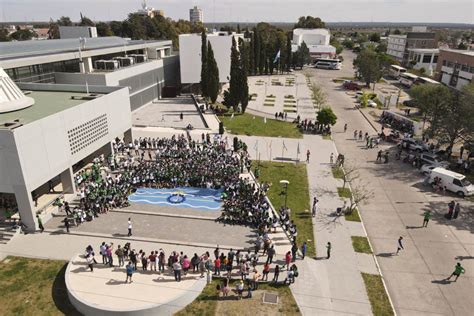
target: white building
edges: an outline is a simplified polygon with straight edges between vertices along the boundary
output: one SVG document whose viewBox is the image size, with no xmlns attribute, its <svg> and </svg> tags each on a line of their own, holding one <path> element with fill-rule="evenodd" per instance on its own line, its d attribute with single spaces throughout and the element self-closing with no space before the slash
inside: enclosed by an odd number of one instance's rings
<svg viewBox="0 0 474 316">
<path fill-rule="evenodd" d="M 179 42 L 180 52 L 179 56 L 180 60 L 181 84 L 195 84 L 200 82 L 201 78 L 201 49 L 202 43 L 201 38 L 201 34 L 184 34 L 179 36 Z M 231 53 L 232 41 L 234 37 L 238 40 L 238 38 L 243 38 L 243 34 L 232 34 L 230 35 L 226 32 L 217 32 L 215 33 L 207 34 L 207 39 L 211 44 L 219 72 L 219 81 L 222 83 L 226 83 L 229 81 L 231 61 L 230 57 Z"/>
<path fill-rule="evenodd" d="M 203 13 L 202 9 L 201 9 L 196 6 L 193 7 L 193 8 L 189 10 L 190 16 L 190 22 L 193 23 L 203 23 L 204 21 L 203 17 Z"/>
<path fill-rule="evenodd" d="M 321 58 L 332 58 L 336 56 L 336 48 L 330 44 L 330 31 L 327 29 L 293 29 L 292 50 L 293 52 L 297 51 L 303 42 L 306 44 L 310 52 L 312 59 Z"/>
<path fill-rule="evenodd" d="M 111 150 L 111 141 L 118 137 L 131 141 L 131 112 L 161 97 L 165 87 L 179 85 L 178 56 L 172 54 L 172 41 L 135 41 L 114 37 L 98 38 L 89 38 L 80 44 L 78 39 L 12 42 L 0 43 L 0 72 L 0 200 L 7 200 L 17 207 L 22 220 L 31 231 L 35 229 L 36 214 L 44 210 L 41 204 L 36 207 L 33 201 L 33 195 L 39 196 L 43 200 L 52 196 L 48 194 L 48 182 L 62 183 L 62 193 L 75 193 L 73 173 L 86 164 L 101 153 L 108 154 Z M 48 219 L 42 215 L 44 221 Z"/>
<path fill-rule="evenodd" d="M 402 62 L 404 57 L 407 40 L 407 36 L 405 35 L 389 35 L 387 42 L 387 54 L 395 58 L 400 62 Z"/>
<path fill-rule="evenodd" d="M 98 37 L 96 27 L 88 26 L 60 26 L 59 28 L 60 38 L 63 39 L 73 39 L 82 37 L 83 38 L 94 38 Z"/>
<path fill-rule="evenodd" d="M 409 54 L 408 58 L 412 68 L 420 70 L 420 69 L 424 69 L 426 74 L 432 76 L 435 70 L 437 63 L 439 53 L 439 49 L 408 49 Z"/>
<path fill-rule="evenodd" d="M 148 7 L 146 1 L 147 0 L 143 0 L 141 9 L 137 10 L 136 14 L 144 16 L 149 16 L 147 17 L 153 18 L 156 16 L 162 16 L 164 17 L 165 15 L 163 10 L 158 10 L 152 7 Z"/>
</svg>

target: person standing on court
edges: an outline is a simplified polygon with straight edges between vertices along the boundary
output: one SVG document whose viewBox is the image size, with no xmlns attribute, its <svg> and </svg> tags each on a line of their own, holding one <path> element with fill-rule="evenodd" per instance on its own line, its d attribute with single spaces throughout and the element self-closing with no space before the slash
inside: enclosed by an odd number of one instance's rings
<svg viewBox="0 0 474 316">
<path fill-rule="evenodd" d="M 68 234 L 70 231 L 70 224 L 68 219 L 66 215 L 66 218 L 64 220 L 65 227 Z"/>
<path fill-rule="evenodd" d="M 458 262 L 455 267 L 455 271 L 446 279 L 449 280 L 450 280 L 452 276 L 456 276 L 456 277 L 454 281 L 455 283 L 460 275 L 465 273 L 465 269 L 463 268 L 459 262 Z"/>
<path fill-rule="evenodd" d="M 307 158 L 306 161 L 308 164 L 310 160 L 310 150 L 308 149 L 306 153 Z"/>
<path fill-rule="evenodd" d="M 427 210 L 424 214 L 423 227 L 427 227 L 428 225 L 429 219 L 430 221 L 432 214 L 431 216 L 431 211 L 429 210 Z"/>
<path fill-rule="evenodd" d="M 331 242 L 328 242 L 326 247 L 327 249 L 327 259 L 331 258 L 330 257 L 332 247 Z"/>
<path fill-rule="evenodd" d="M 301 248 L 302 255 L 302 259 L 304 259 L 306 254 L 307 249 L 307 245 L 306 241 L 304 242 L 303 243 L 303 244 Z"/>
<path fill-rule="evenodd" d="M 398 245 L 396 254 L 398 255 L 399 251 L 403 249 L 404 249 L 402 241 L 403 241 L 403 237 L 401 235 L 398 240 Z"/>
<path fill-rule="evenodd" d="M 128 218 L 128 237 L 132 236 L 132 225 L 131 218 Z"/>
<path fill-rule="evenodd" d="M 43 233 L 44 229 L 44 228 L 41 218 L 40 219 L 39 215 L 36 215 L 37 220 L 39 229 L 40 229 L 40 232 Z"/>
</svg>

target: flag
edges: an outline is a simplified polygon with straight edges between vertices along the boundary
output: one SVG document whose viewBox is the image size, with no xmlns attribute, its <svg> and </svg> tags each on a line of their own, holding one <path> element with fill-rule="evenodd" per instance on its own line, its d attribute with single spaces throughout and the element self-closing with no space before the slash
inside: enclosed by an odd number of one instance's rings
<svg viewBox="0 0 474 316">
<path fill-rule="evenodd" d="M 264 118 L 264 122 L 266 125 L 267 121 L 266 117 L 264 117 Z"/>
<path fill-rule="evenodd" d="M 277 63 L 280 58 L 280 55 L 281 51 L 279 50 L 276 55 L 274 60 L 273 63 Z"/>
<path fill-rule="evenodd" d="M 300 153 L 300 146 L 298 141 L 297 150 L 297 155 L 301 154 Z"/>
<path fill-rule="evenodd" d="M 288 150 L 286 146 L 284 140 L 283 142 L 283 148 L 284 150 Z"/>
</svg>

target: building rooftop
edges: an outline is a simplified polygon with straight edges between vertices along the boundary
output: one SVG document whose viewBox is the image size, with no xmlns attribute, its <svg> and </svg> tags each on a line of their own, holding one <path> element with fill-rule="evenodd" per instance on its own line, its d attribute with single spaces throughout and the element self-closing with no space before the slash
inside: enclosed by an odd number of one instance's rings
<svg viewBox="0 0 474 316">
<path fill-rule="evenodd" d="M 89 101 L 87 93 L 63 91 L 30 91 L 32 92 L 23 91 L 26 95 L 35 101 L 34 105 L 20 110 L 0 114 L 0 129 L 5 122 L 11 122 L 18 119 L 20 123 L 24 125 L 65 110 L 83 103 Z M 95 93 L 94 93 L 94 95 L 104 95 Z"/>
<path fill-rule="evenodd" d="M 440 50 L 445 51 L 456 53 L 465 55 L 470 56 L 474 56 L 474 51 L 470 50 L 466 50 L 452 49 L 444 49 L 444 48 Z"/>
<path fill-rule="evenodd" d="M 412 51 L 418 53 L 439 53 L 439 49 L 437 48 L 428 49 L 416 48 L 410 48 L 407 50 Z"/>
<path fill-rule="evenodd" d="M 28 41 L 6 42 L 0 43 L 0 61 L 16 59 L 37 56 L 58 54 L 65 53 L 78 52 L 80 44 L 78 39 L 61 39 L 38 41 Z M 163 46 L 167 45 L 171 45 L 171 41 L 165 40 L 148 41 L 142 40 L 133 40 L 117 37 L 98 37 L 96 38 L 87 38 L 84 47 L 82 51 L 84 55 L 91 51 L 109 48 L 126 48 L 130 46 L 138 45 L 153 46 L 158 44 Z M 128 49 L 136 49 L 131 47 Z"/>
</svg>

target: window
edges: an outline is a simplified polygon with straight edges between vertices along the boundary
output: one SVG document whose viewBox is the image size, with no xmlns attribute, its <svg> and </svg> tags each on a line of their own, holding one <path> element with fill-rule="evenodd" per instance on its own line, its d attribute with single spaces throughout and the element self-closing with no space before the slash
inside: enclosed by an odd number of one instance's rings
<svg viewBox="0 0 474 316">
<path fill-rule="evenodd" d="M 423 55 L 423 63 L 430 63 L 431 61 L 431 59 L 432 55 Z"/>
<path fill-rule="evenodd" d="M 462 187 L 462 185 L 461 181 L 457 179 L 453 179 L 453 184 L 457 186 Z"/>
<path fill-rule="evenodd" d="M 461 68 L 462 71 L 469 72 L 469 66 L 467 65 L 462 65 Z"/>
<path fill-rule="evenodd" d="M 438 60 L 438 55 L 435 55 L 433 58 L 433 63 L 435 63 L 436 64 Z"/>
</svg>

